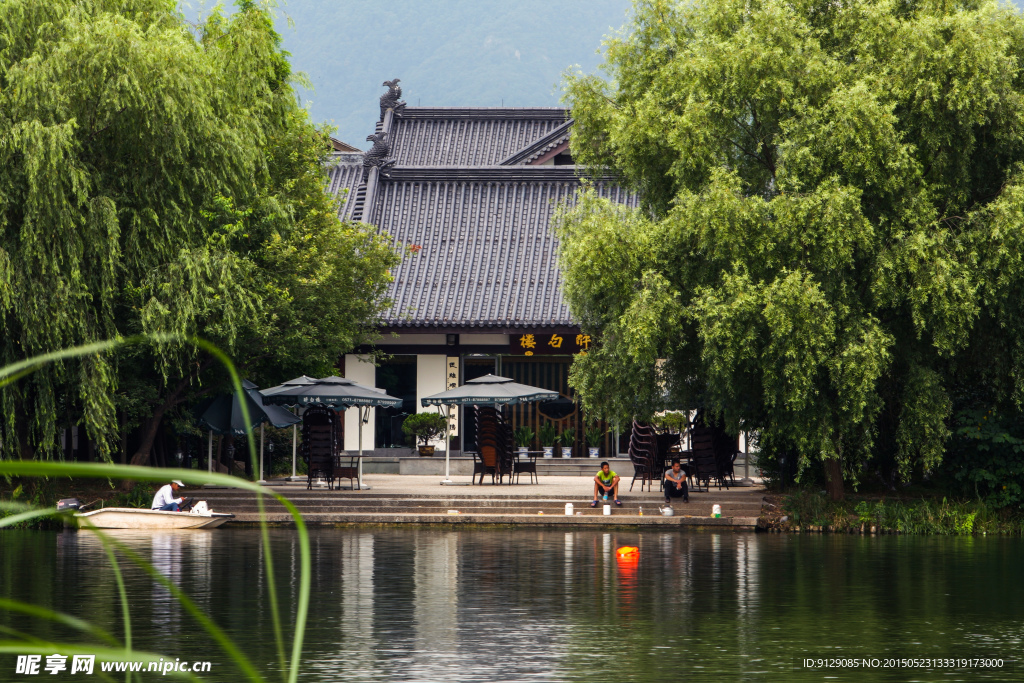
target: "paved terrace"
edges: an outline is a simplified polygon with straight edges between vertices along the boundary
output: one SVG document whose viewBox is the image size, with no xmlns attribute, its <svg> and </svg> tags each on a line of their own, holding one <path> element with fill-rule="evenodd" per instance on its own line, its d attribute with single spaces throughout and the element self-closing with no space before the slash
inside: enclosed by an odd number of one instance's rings
<svg viewBox="0 0 1024 683">
<path fill-rule="evenodd" d="M 621 509 L 612 505 L 612 515 L 602 515 L 603 500 L 596 509 L 590 508 L 592 481 L 578 476 L 542 476 L 536 484 L 527 484 L 525 476 L 518 485 L 491 485 L 488 477 L 484 485 L 440 486 L 440 477 L 431 475 L 364 474 L 364 483 L 372 488 L 363 491 L 314 489 L 307 492 L 305 482 L 272 481 L 269 488 L 284 495 L 299 508 L 309 525 L 382 524 L 476 524 L 566 526 L 660 526 L 753 530 L 761 511 L 764 489 L 760 486 L 723 489 L 711 488 L 710 492 L 691 492 L 689 505 L 677 499 L 673 500 L 674 517 L 664 517 L 659 513 L 664 499 L 656 484 L 653 491 L 640 491 L 639 481 L 629 492 L 629 477 L 620 489 Z M 255 523 L 259 520 L 255 495 L 232 489 L 207 489 L 186 493 L 207 500 L 214 510 L 235 513 L 235 524 Z M 280 504 L 273 502 L 267 505 L 269 523 L 290 524 L 291 518 Z M 721 505 L 722 518 L 711 518 L 713 504 Z M 565 503 L 574 504 L 574 516 L 565 516 Z M 457 483 L 468 484 L 469 476 L 452 476 Z"/>
</svg>

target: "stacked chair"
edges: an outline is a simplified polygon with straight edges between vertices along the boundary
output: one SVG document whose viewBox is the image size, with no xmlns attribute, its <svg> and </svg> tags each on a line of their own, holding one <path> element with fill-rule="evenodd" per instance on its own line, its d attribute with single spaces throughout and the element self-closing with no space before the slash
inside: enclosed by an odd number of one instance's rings
<svg viewBox="0 0 1024 683">
<path fill-rule="evenodd" d="M 722 455 L 727 448 L 723 444 L 728 442 L 728 437 L 724 435 L 724 431 L 716 428 L 695 425 L 691 429 L 691 442 L 692 456 L 694 471 L 690 473 L 697 490 L 708 490 L 712 480 L 717 481 L 719 490 L 724 486 L 728 489 L 727 475 L 723 468 L 723 459 Z M 731 474 L 732 466 L 731 462 L 735 455 L 735 449 L 729 459 L 728 474 Z"/>
<path fill-rule="evenodd" d="M 728 483 L 735 485 L 734 468 L 734 463 L 739 451 L 739 435 L 731 436 L 722 429 L 716 429 L 715 434 L 714 447 L 719 469 L 723 482 L 728 479 L 726 486 L 728 489 Z"/>
<path fill-rule="evenodd" d="M 475 484 L 477 474 L 480 474 L 480 481 L 482 485 L 484 475 L 490 473 L 492 477 L 492 483 L 502 483 L 505 475 L 509 475 L 509 484 L 511 484 L 515 458 L 514 452 L 513 433 L 511 428 L 495 408 L 487 406 L 478 406 L 471 412 L 476 413 L 473 417 L 477 428 L 477 453 L 474 457 L 474 471 L 473 480 Z"/>
<path fill-rule="evenodd" d="M 333 489 L 336 478 L 335 463 L 339 450 L 341 428 L 338 413 L 332 409 L 320 406 L 308 407 L 303 416 L 301 453 L 307 465 L 307 490 L 311 488 L 315 479 L 325 479 L 329 489 Z"/>
<path fill-rule="evenodd" d="M 653 427 L 634 420 L 632 424 L 628 453 L 634 469 L 634 475 L 630 487 L 631 492 L 637 478 L 641 478 L 641 491 L 643 491 L 644 483 L 648 484 L 648 490 L 652 490 L 658 456 L 658 444 L 657 435 Z M 659 477 L 661 472 L 657 472 Z"/>
</svg>

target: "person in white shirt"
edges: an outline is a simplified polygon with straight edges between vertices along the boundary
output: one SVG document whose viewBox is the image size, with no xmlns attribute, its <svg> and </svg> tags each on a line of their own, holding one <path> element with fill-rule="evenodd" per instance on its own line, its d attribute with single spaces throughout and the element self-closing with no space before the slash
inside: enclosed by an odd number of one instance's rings
<svg viewBox="0 0 1024 683">
<path fill-rule="evenodd" d="M 160 488 L 155 495 L 150 509 L 165 511 L 180 511 L 180 505 L 184 499 L 180 497 L 176 497 L 178 490 L 183 487 L 183 482 L 174 479 L 171 483 Z"/>
</svg>

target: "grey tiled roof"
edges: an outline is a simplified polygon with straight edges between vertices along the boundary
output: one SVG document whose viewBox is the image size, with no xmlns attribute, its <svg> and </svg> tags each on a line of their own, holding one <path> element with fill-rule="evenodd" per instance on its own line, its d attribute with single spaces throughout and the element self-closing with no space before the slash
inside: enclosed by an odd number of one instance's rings
<svg viewBox="0 0 1024 683">
<path fill-rule="evenodd" d="M 379 188 L 379 199 L 369 220 L 391 236 L 397 248 L 419 245 L 419 254 L 404 257 L 394 272 L 395 279 L 390 294 L 395 303 L 383 322 L 392 327 L 466 327 L 487 328 L 561 327 L 574 325 L 562 295 L 557 264 L 557 241 L 549 223 L 558 203 L 573 199 L 579 183 L 572 166 L 487 166 L 483 167 L 396 167 Z M 623 203 L 636 203 L 618 187 L 598 185 L 601 193 Z"/>
<path fill-rule="evenodd" d="M 389 296 L 395 303 L 381 323 L 394 328 L 507 330 L 575 326 L 563 297 L 557 259 L 558 244 L 550 222 L 559 203 L 573 201 L 580 183 L 575 166 L 529 165 L 567 142 L 572 123 L 565 109 L 407 108 L 397 117 L 390 110 L 378 127 L 390 145 L 386 174 L 373 167 L 363 182 L 362 156 L 336 154 L 337 165 L 329 169 L 329 192 L 337 194 L 347 189 L 349 201 L 341 208 L 341 218 L 374 224 L 404 254 L 409 246 L 419 246 L 418 253 L 405 255 L 395 270 Z M 636 199 L 612 184 L 598 182 L 601 195 L 635 207 Z"/>
<path fill-rule="evenodd" d="M 336 155 L 335 164 L 328 167 L 328 181 L 327 190 L 331 195 L 340 196 L 346 189 L 348 194 L 341 197 L 345 200 L 339 212 L 339 217 L 343 220 L 351 220 L 356 203 L 357 192 L 362 178 L 362 172 L 361 155 Z"/>
<path fill-rule="evenodd" d="M 399 166 L 451 166 L 472 165 L 477 166 L 499 164 L 505 159 L 531 145 L 567 122 L 567 111 L 561 108 L 431 108 L 407 107 L 401 115 L 394 118 L 389 137 L 392 148 L 391 154 Z"/>
</svg>

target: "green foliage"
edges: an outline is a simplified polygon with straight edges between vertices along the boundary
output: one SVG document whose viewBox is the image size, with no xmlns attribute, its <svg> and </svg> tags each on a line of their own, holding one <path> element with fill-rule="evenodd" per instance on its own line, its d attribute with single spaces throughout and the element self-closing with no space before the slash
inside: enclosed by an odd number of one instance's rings
<svg viewBox="0 0 1024 683">
<path fill-rule="evenodd" d="M 687 413 L 683 412 L 668 411 L 662 414 L 657 415 L 652 418 L 652 422 L 659 427 L 673 430 L 680 433 L 685 432 L 689 425 L 689 417 Z"/>
<path fill-rule="evenodd" d="M 784 498 L 784 510 L 789 517 L 789 526 L 803 529 L 809 526 L 822 527 L 832 531 L 869 530 L 874 527 L 876 532 L 910 534 L 967 535 L 982 533 L 1002 533 L 1021 534 L 1024 530 L 1024 518 L 997 515 L 993 508 L 980 501 L 963 502 L 929 499 L 910 501 L 896 499 L 888 500 L 860 500 L 856 504 L 831 502 L 823 493 L 806 491 Z"/>
<path fill-rule="evenodd" d="M 551 422 L 546 422 L 538 428 L 537 436 L 542 446 L 548 447 L 557 445 L 560 439 L 560 436 L 556 426 Z"/>
<path fill-rule="evenodd" d="M 115 493 L 112 499 L 101 501 L 100 507 L 120 507 L 149 509 L 152 503 L 155 492 L 152 487 L 139 482 L 135 482 L 128 491 L 120 491 Z"/>
<path fill-rule="evenodd" d="M 945 450 L 954 403 L 968 398 L 962 387 L 985 387 L 991 405 L 1024 398 L 1024 250 L 1024 130 L 1019 65 L 1024 55 L 1024 18 L 994 2 L 893 4 L 876 0 L 842 6 L 820 0 L 712 0 L 700 3 L 637 0 L 631 32 L 604 43 L 608 79 L 569 73 L 566 97 L 573 111 L 572 154 L 597 176 L 608 172 L 640 197 L 640 209 L 628 210 L 587 191 L 558 217 L 566 298 L 575 316 L 600 344 L 572 367 L 571 380 L 587 409 L 609 420 L 648 419 L 662 408 L 707 408 L 733 430 L 751 430 L 768 451 L 798 457 L 802 473 L 811 462 L 840 463 L 840 472 L 854 484 L 867 470 L 893 482 L 934 471 Z"/>
<path fill-rule="evenodd" d="M 299 374 L 326 374 L 340 353 L 371 338 L 396 256 L 371 226 L 340 223 L 335 202 L 325 192 L 326 131 L 316 131 L 295 99 L 289 65 L 265 5 L 246 1 L 228 18 L 218 10 L 197 26 L 184 21 L 171 0 L 110 3 L 99 0 L 12 0 L 0 4 L 0 360 L 10 362 L 66 346 L 146 332 L 156 344 L 55 362 L 0 392 L 0 457 L 55 457 L 60 428 L 83 424 L 101 456 L 109 456 L 119 431 L 142 426 L 142 445 L 132 462 L 144 463 L 162 420 L 196 395 L 224 386 L 228 376 L 188 339 L 199 334 L 235 356 L 247 375 L 265 385 Z"/>
<path fill-rule="evenodd" d="M 99 479 L 120 478 L 128 481 L 165 483 L 168 479 L 181 479 L 193 484 L 229 486 L 255 493 L 261 522 L 262 543 L 266 553 L 267 598 L 277 654 L 277 669 L 283 682 L 297 683 L 309 603 L 311 580 L 309 538 L 304 521 L 291 501 L 254 483 L 224 475 L 180 469 L 155 469 L 104 463 L 62 463 L 7 459 L 0 461 L 0 476 L 29 478 L 48 483 L 61 478 Z M 86 519 L 79 521 L 103 543 L 119 593 L 123 633 L 121 640 L 86 621 L 33 604 L 0 598 L 0 610 L 25 614 L 59 623 L 78 631 L 86 644 L 49 642 L 5 628 L 11 639 L 0 641 L 0 652 L 8 654 L 83 651 L 94 654 L 100 662 L 132 659 L 158 661 L 159 655 L 132 649 L 131 611 L 120 568 L 120 558 L 129 560 L 169 592 L 186 612 L 235 665 L 245 679 L 258 683 L 265 680 L 223 629 L 212 621 L 177 585 L 136 552 L 106 533 L 91 526 Z M 289 603 L 295 606 L 288 619 L 292 636 L 291 650 L 287 653 L 263 499 L 270 494 L 287 509 L 295 523 L 300 556 L 297 595 Z M 53 364 L 115 351 L 131 344 L 167 342 L 159 338 L 133 338 L 124 340 L 103 341 L 32 357 L 0 367 L 0 388 Z M 71 521 L 66 513 L 58 513 L 52 502 L 40 505 L 24 505 L 14 514 L 0 515 L 0 529 L 48 519 Z M 221 350 L 204 340 L 192 339 L 192 344 L 208 353 L 225 368 L 236 396 L 243 397 L 242 381 L 234 366 Z M 255 447 L 249 439 L 249 456 L 252 463 L 256 461 Z M 243 420 L 249 422 L 248 408 L 242 400 Z M 10 509 L 10 504 L 0 504 L 0 511 Z M 20 497 L 20 486 L 14 492 L 13 498 Z"/>
<path fill-rule="evenodd" d="M 408 416 L 402 423 L 402 431 L 407 435 L 418 441 L 420 445 L 427 446 L 431 440 L 439 438 L 444 434 L 447 423 L 446 419 L 443 415 L 433 412 L 423 412 Z"/>
<path fill-rule="evenodd" d="M 994 410 L 973 409 L 960 411 L 957 416 L 957 428 L 945 460 L 939 470 L 939 475 L 951 480 L 947 484 L 965 494 L 984 499 L 991 507 L 1000 508 L 1020 505 L 1024 500 L 1024 426 L 1019 419 L 1006 419 Z"/>
<path fill-rule="evenodd" d="M 530 427 L 526 425 L 523 425 L 515 428 L 513 436 L 515 444 L 519 447 L 529 447 L 532 443 L 536 435 Z"/>
<path fill-rule="evenodd" d="M 601 446 L 607 432 L 601 429 L 598 425 L 595 425 L 585 431 L 586 442 L 589 447 L 597 447 Z"/>
</svg>

